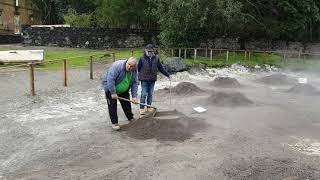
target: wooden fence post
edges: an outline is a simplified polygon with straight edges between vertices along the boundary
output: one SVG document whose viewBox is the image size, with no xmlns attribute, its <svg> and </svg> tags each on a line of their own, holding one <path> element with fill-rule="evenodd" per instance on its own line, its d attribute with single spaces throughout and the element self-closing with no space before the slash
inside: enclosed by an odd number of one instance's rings
<svg viewBox="0 0 320 180">
<path fill-rule="evenodd" d="M 93 56 L 90 56 L 90 78 L 92 81 L 93 77 Z"/>
<path fill-rule="evenodd" d="M 113 63 L 114 62 L 116 61 L 116 53 L 113 53 L 112 56 Z"/>
<path fill-rule="evenodd" d="M 244 53 L 246 54 L 244 54 L 245 56 L 245 61 L 247 58 L 247 52 L 246 49 Z"/>
<path fill-rule="evenodd" d="M 174 55 L 174 49 L 171 49 L 171 54 L 173 58 Z"/>
<path fill-rule="evenodd" d="M 194 49 L 194 61 L 197 57 L 197 49 Z"/>
<path fill-rule="evenodd" d="M 248 58 L 250 62 L 251 59 L 251 51 L 248 51 Z"/>
<path fill-rule="evenodd" d="M 30 82 L 30 94 L 31 96 L 35 96 L 35 92 L 34 77 L 34 65 L 33 63 L 29 63 L 29 68 Z"/>
<path fill-rule="evenodd" d="M 179 57 L 181 57 L 181 48 L 179 48 Z"/>
<path fill-rule="evenodd" d="M 187 57 L 187 49 L 184 49 L 184 59 L 188 58 Z"/>
<path fill-rule="evenodd" d="M 63 84 L 66 88 L 67 86 L 67 62 L 65 58 L 63 61 Z"/>
<path fill-rule="evenodd" d="M 211 48 L 210 53 L 210 59 L 212 62 L 213 58 L 213 50 Z"/>
<path fill-rule="evenodd" d="M 229 59 L 229 50 L 227 50 L 226 57 L 226 61 L 230 60 Z"/>
</svg>

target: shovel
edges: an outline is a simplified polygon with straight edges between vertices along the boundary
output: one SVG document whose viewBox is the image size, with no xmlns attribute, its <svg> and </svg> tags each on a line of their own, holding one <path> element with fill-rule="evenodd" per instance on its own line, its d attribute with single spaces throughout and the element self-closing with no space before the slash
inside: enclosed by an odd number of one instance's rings
<svg viewBox="0 0 320 180">
<path fill-rule="evenodd" d="M 135 102 L 129 99 L 127 99 L 122 97 L 118 97 L 119 100 L 121 100 L 133 103 L 134 104 L 138 104 L 151 108 L 155 109 L 154 110 L 150 115 L 147 116 L 149 117 L 154 117 L 157 111 L 157 108 L 153 106 L 146 104 L 138 102 Z M 148 115 L 143 116 L 145 117 Z"/>
</svg>

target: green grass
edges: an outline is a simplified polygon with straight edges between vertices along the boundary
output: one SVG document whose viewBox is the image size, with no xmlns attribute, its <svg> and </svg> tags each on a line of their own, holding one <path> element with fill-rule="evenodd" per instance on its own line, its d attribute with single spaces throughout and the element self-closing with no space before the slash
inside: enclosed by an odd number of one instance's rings
<svg viewBox="0 0 320 180">
<path fill-rule="evenodd" d="M 211 59 L 210 61 L 210 57 L 206 57 L 198 56 L 195 60 L 193 56 L 192 56 L 186 59 L 186 63 L 191 66 L 193 65 L 200 64 L 205 64 L 209 67 L 222 67 L 231 65 L 237 62 L 241 62 L 239 63 L 245 66 L 252 67 L 253 67 L 260 64 L 277 65 L 280 61 L 280 56 L 273 54 L 267 53 L 269 54 L 259 53 L 252 53 L 250 56 L 250 60 L 248 54 L 247 54 L 246 58 L 244 52 L 239 52 L 235 53 L 233 52 L 229 53 L 228 58 L 227 60 L 226 56 L 227 58 L 227 53 L 225 52 L 220 54 L 218 53 L 213 55 L 212 61 Z M 169 56 L 171 56 L 170 53 L 165 54 L 167 55 L 162 55 L 163 60 L 164 59 Z"/>
<path fill-rule="evenodd" d="M 306 70 L 315 71 L 319 71 L 320 69 L 320 59 L 309 59 L 307 60 L 299 58 L 288 58 L 290 59 L 282 60 L 279 64 L 278 62 L 279 67 L 283 68 L 294 69 Z"/>
<path fill-rule="evenodd" d="M 245 59 L 245 52 L 230 52 L 228 60 L 226 58 L 227 54 L 225 52 L 214 54 L 212 60 L 208 57 L 204 57 L 198 56 L 195 60 L 192 56 L 186 59 L 186 63 L 190 66 L 200 64 L 205 64 L 209 67 L 222 67 L 231 65 L 237 62 L 240 62 L 240 64 L 249 67 L 253 67 L 257 65 L 265 64 L 272 65 L 283 68 L 297 69 L 314 70 L 320 70 L 320 60 L 313 60 L 309 59 L 307 60 L 295 58 L 283 59 L 283 57 L 273 53 L 251 53 L 250 60 L 248 54 Z M 43 47 L 9 47 L 7 48 L 0 48 L 0 50 L 19 49 L 45 49 L 45 54 L 44 63 L 36 65 L 37 69 L 45 70 L 56 69 L 62 69 L 62 60 L 67 59 L 68 68 L 88 67 L 89 63 L 90 56 L 93 56 L 94 61 L 112 61 L 112 53 L 115 53 L 116 59 L 125 59 L 131 56 L 131 51 L 127 49 L 96 50 L 76 48 Z M 171 56 L 171 52 L 161 51 L 160 59 L 163 61 L 168 57 Z M 143 53 L 143 49 L 134 49 L 134 57 L 139 58 Z M 5 65 L 0 65 L 0 67 L 13 65 L 3 64 Z M 56 61 L 48 63 L 52 60 L 58 60 Z"/>
<path fill-rule="evenodd" d="M 222 53 L 222 54 L 214 56 L 213 57 L 211 61 L 210 58 L 202 57 L 197 57 L 196 61 L 193 58 L 187 59 L 187 64 L 191 64 L 189 65 L 200 63 L 205 64 L 210 67 L 221 67 L 231 65 L 237 62 L 241 62 L 239 63 L 245 66 L 252 67 L 261 64 L 276 65 L 280 59 L 279 56 L 271 54 L 263 54 L 257 53 L 251 54 L 250 59 L 249 59 L 248 55 L 245 59 L 244 53 L 229 53 L 229 57 L 227 60 L 226 55 L 226 53 Z"/>
<path fill-rule="evenodd" d="M 20 50 L 33 49 L 45 49 L 44 58 L 44 63 L 35 65 L 35 69 L 47 70 L 58 69 L 62 68 L 63 62 L 60 60 L 66 59 L 68 68 L 88 67 L 89 63 L 90 56 L 93 56 L 94 61 L 112 61 L 112 53 L 116 53 L 115 54 L 116 59 L 125 59 L 131 56 L 131 51 L 128 49 L 123 49 L 101 50 L 95 50 L 75 48 L 68 48 L 46 47 L 22 47 L 16 48 L 1 48 L 0 50 L 5 50 L 16 49 Z M 142 49 L 136 49 L 134 52 L 134 56 L 138 58 L 142 55 L 143 51 Z M 17 65 L 18 63 L 8 64 L 0 65 L 0 67 L 13 65 Z M 48 62 L 52 60 L 54 62 Z"/>
</svg>

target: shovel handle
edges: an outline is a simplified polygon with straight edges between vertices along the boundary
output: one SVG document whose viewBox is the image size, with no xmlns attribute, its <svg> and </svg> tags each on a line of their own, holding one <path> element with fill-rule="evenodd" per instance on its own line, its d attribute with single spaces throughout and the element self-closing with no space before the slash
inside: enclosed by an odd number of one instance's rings
<svg viewBox="0 0 320 180">
<path fill-rule="evenodd" d="M 137 102 L 139 103 L 137 103 L 129 99 L 124 98 L 120 97 L 117 98 L 120 100 L 122 100 L 133 103 L 134 104 L 138 104 L 146 106 L 152 108 L 156 109 L 156 107 L 146 104 L 142 103 Z"/>
</svg>

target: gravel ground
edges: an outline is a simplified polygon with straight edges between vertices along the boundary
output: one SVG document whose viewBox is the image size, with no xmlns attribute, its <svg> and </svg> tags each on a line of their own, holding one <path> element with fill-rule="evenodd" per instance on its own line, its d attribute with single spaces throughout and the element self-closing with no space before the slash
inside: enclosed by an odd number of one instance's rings
<svg viewBox="0 0 320 180">
<path fill-rule="evenodd" d="M 111 130 L 106 108 L 106 103 L 99 78 L 104 70 L 108 65 L 102 64 L 96 64 L 95 80 L 89 80 L 89 73 L 87 69 L 77 69 L 69 70 L 69 84 L 68 88 L 62 87 L 62 72 L 56 71 L 36 72 L 36 96 L 31 98 L 28 94 L 28 71 L 0 72 L 0 179 L 161 179 L 275 179 L 292 180 L 299 179 L 320 180 L 320 115 L 319 108 L 320 96 L 304 96 L 300 94 L 286 93 L 292 86 L 278 86 L 259 83 L 256 80 L 272 73 L 234 73 L 228 70 L 227 74 L 239 81 L 242 87 L 233 89 L 218 88 L 208 84 L 223 70 L 218 70 L 212 74 L 189 75 L 185 72 L 176 75 L 176 80 L 172 85 L 185 80 L 192 82 L 209 93 L 180 96 L 172 95 L 171 104 L 168 96 L 163 96 L 163 92 L 155 94 L 155 104 L 160 112 L 175 109 L 194 121 L 205 121 L 209 125 L 200 131 L 192 132 L 191 138 L 181 141 L 160 141 L 156 138 L 136 139 L 127 135 L 126 131 L 115 132 Z M 221 106 L 206 103 L 211 94 L 210 92 L 239 92 L 251 100 L 253 104 L 249 106 Z M 312 75 L 308 74 L 314 87 L 320 89 L 320 79 L 318 75 Z M 202 106 L 209 110 L 204 113 L 196 113 L 191 109 L 197 106 Z M 161 77 L 155 88 L 163 88 L 169 84 Z M 128 124 L 121 109 L 119 109 L 120 125 Z M 133 110 L 137 113 L 138 107 L 134 106 Z"/>
</svg>

